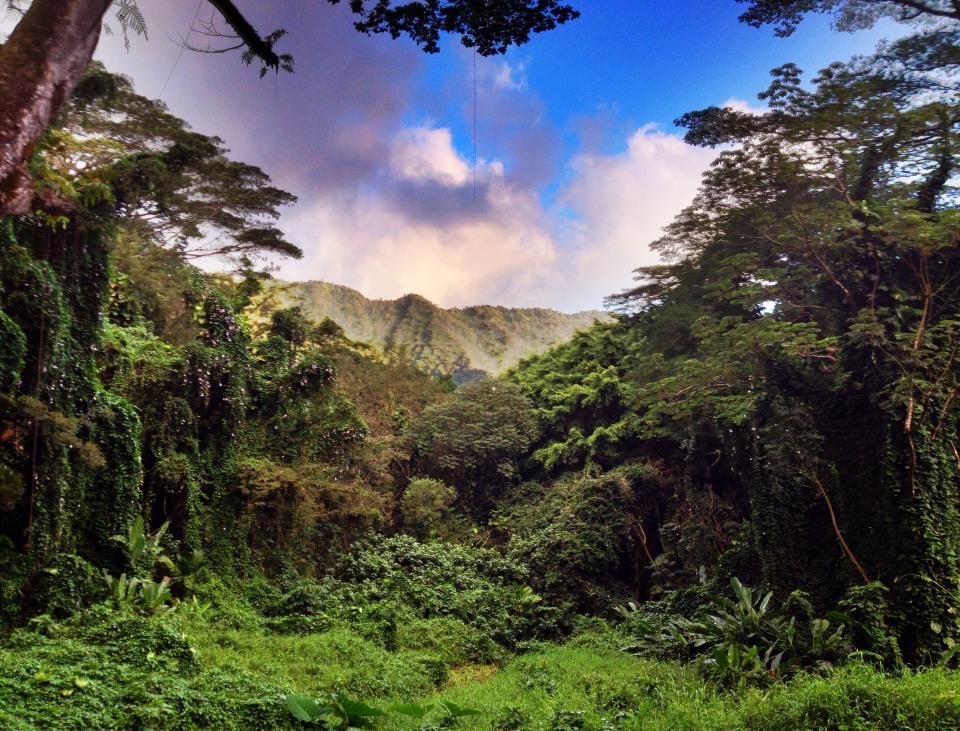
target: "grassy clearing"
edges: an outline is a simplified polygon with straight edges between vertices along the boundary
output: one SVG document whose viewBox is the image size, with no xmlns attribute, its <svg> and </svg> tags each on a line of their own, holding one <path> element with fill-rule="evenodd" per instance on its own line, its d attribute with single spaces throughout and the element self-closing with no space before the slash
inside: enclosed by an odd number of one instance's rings
<svg viewBox="0 0 960 731">
<path fill-rule="evenodd" d="M 639 659 L 615 650 L 616 637 L 598 635 L 539 649 L 500 664 L 477 663 L 447 667 L 436 648 L 387 650 L 343 628 L 302 635 L 272 634 L 261 629 L 223 628 L 195 617 L 150 618 L 93 613 L 81 622 L 67 622 L 42 634 L 19 632 L 0 647 L 0 728 L 22 731 L 29 729 L 237 729 L 298 728 L 280 699 L 285 690 L 317 695 L 335 691 L 382 706 L 401 701 L 435 702 L 443 700 L 481 711 L 481 715 L 458 721 L 459 728 L 496 731 L 723 730 L 781 731 L 785 729 L 933 731 L 960 729 L 960 674 L 934 670 L 888 676 L 862 665 L 850 665 L 819 676 L 801 675 L 791 681 L 740 693 L 723 691 L 707 683 L 690 667 Z M 385 729 L 438 728 L 443 714 L 436 711 L 423 722 L 394 715 L 378 725 Z"/>
<path fill-rule="evenodd" d="M 403 700 L 424 697 L 447 679 L 447 667 L 440 658 L 413 651 L 390 652 L 345 629 L 335 629 L 321 633 L 301 635 L 279 635 L 237 630 L 202 630 L 192 627 L 189 634 L 203 665 L 228 673 L 249 675 L 268 685 L 308 694 L 339 692 L 355 698 Z"/>
<path fill-rule="evenodd" d="M 484 715 L 464 726 L 480 729 L 664 729 L 718 731 L 732 729 L 779 731 L 787 729 L 904 731 L 909 730 L 960 729 L 960 675 L 951 671 L 925 671 L 888 677 L 867 666 L 851 665 L 818 677 L 803 675 L 790 682 L 739 694 L 710 687 L 690 668 L 634 658 L 609 650 L 582 648 L 567 645 L 515 659 L 500 672 L 485 681 L 470 681 L 443 691 L 438 697 L 484 711 Z"/>
</svg>

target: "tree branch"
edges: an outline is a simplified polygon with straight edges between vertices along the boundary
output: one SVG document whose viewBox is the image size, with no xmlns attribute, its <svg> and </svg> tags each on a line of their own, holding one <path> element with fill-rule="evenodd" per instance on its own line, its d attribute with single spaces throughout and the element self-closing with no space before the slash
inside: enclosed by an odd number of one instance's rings
<svg viewBox="0 0 960 731">
<path fill-rule="evenodd" d="M 947 10 L 929 6 L 925 3 L 918 0 L 893 0 L 898 4 L 908 7 L 916 11 L 920 14 L 927 14 L 939 17 L 948 18 L 956 20 L 960 20 L 960 4 L 955 0 L 952 3 L 954 10 Z"/>
<path fill-rule="evenodd" d="M 231 0 L 207 0 L 218 11 L 224 19 L 234 30 L 253 55 L 260 59 L 266 66 L 276 69 L 280 68 L 280 59 L 272 49 L 272 45 L 262 38 Z"/>
<path fill-rule="evenodd" d="M 854 554 L 845 540 L 839 527 L 833 505 L 825 488 L 820 480 L 814 472 L 810 471 L 807 476 L 814 484 L 825 501 L 834 531 L 839 541 L 844 552 L 860 574 L 865 584 L 870 584 L 870 578 Z"/>
</svg>

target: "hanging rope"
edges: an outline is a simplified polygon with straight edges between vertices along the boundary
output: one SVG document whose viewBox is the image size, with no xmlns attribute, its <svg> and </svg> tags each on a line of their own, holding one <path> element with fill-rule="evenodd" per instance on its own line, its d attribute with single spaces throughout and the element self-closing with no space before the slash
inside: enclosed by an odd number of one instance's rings
<svg viewBox="0 0 960 731">
<path fill-rule="evenodd" d="M 473 198 L 476 202 L 477 188 L 477 161 L 478 157 L 477 152 L 477 101 L 478 97 L 477 90 L 477 52 L 474 48 L 473 61 Z"/>
<path fill-rule="evenodd" d="M 158 95 L 161 99 L 181 59 L 195 25 L 201 9 L 203 0 L 199 0 L 196 11 L 191 22 L 186 35 L 180 45 L 180 50 L 174 63 Z"/>
</svg>

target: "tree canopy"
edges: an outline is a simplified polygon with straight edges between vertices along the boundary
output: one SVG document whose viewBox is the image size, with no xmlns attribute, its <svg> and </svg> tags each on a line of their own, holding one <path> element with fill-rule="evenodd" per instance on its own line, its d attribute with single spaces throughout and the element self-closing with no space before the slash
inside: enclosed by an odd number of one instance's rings
<svg viewBox="0 0 960 731">
<path fill-rule="evenodd" d="M 834 15 L 837 30 L 852 31 L 872 26 L 881 17 L 890 16 L 902 21 L 933 19 L 960 20 L 960 4 L 954 0 L 737 0 L 742 3 L 747 3 L 751 6 L 740 16 L 740 20 L 753 26 L 774 25 L 776 34 L 780 36 L 789 36 L 795 31 L 805 15 L 816 13 L 830 13 Z"/>
<path fill-rule="evenodd" d="M 240 259 L 274 254 L 299 258 L 301 253 L 274 224 L 282 207 L 296 202 L 296 197 L 271 185 L 271 178 L 257 166 L 230 160 L 222 140 L 192 130 L 186 122 L 168 112 L 163 103 L 136 94 L 128 77 L 110 73 L 95 62 L 79 83 L 74 94 L 61 111 L 53 130 L 41 144 L 34 169 L 37 182 L 60 193 L 59 187 L 88 197 L 107 194 L 124 228 L 141 240 L 151 240 L 177 250 L 186 258 L 217 255 Z"/>
</svg>

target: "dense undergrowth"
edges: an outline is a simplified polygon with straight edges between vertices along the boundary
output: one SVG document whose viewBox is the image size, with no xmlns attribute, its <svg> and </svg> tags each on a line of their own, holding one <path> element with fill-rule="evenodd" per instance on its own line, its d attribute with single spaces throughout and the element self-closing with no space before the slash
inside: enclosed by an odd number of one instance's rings
<svg viewBox="0 0 960 731">
<path fill-rule="evenodd" d="M 277 633 L 267 630 L 267 619 L 245 607 L 246 626 L 238 626 L 237 607 L 221 619 L 216 611 L 182 611 L 178 617 L 119 617 L 96 609 L 69 621 L 17 632 L 0 650 L 0 724 L 12 730 L 110 728 L 196 729 L 298 728 L 282 697 L 292 691 L 320 698 L 335 692 L 381 707 L 414 701 L 424 706 L 446 700 L 480 713 L 453 723 L 438 709 L 419 721 L 395 713 L 377 724 L 384 728 L 403 728 L 566 729 L 759 729 L 960 729 L 960 686 L 954 671 L 936 670 L 883 672 L 870 665 L 854 663 L 813 676 L 804 674 L 785 682 L 735 693 L 708 681 L 689 666 L 633 657 L 618 650 L 625 637 L 613 630 L 583 632 L 563 645 L 544 644 L 518 657 L 460 664 L 466 656 L 459 634 L 423 625 L 389 651 L 345 624 L 319 632 Z M 420 633 L 430 633 L 430 646 L 424 649 Z"/>
</svg>

